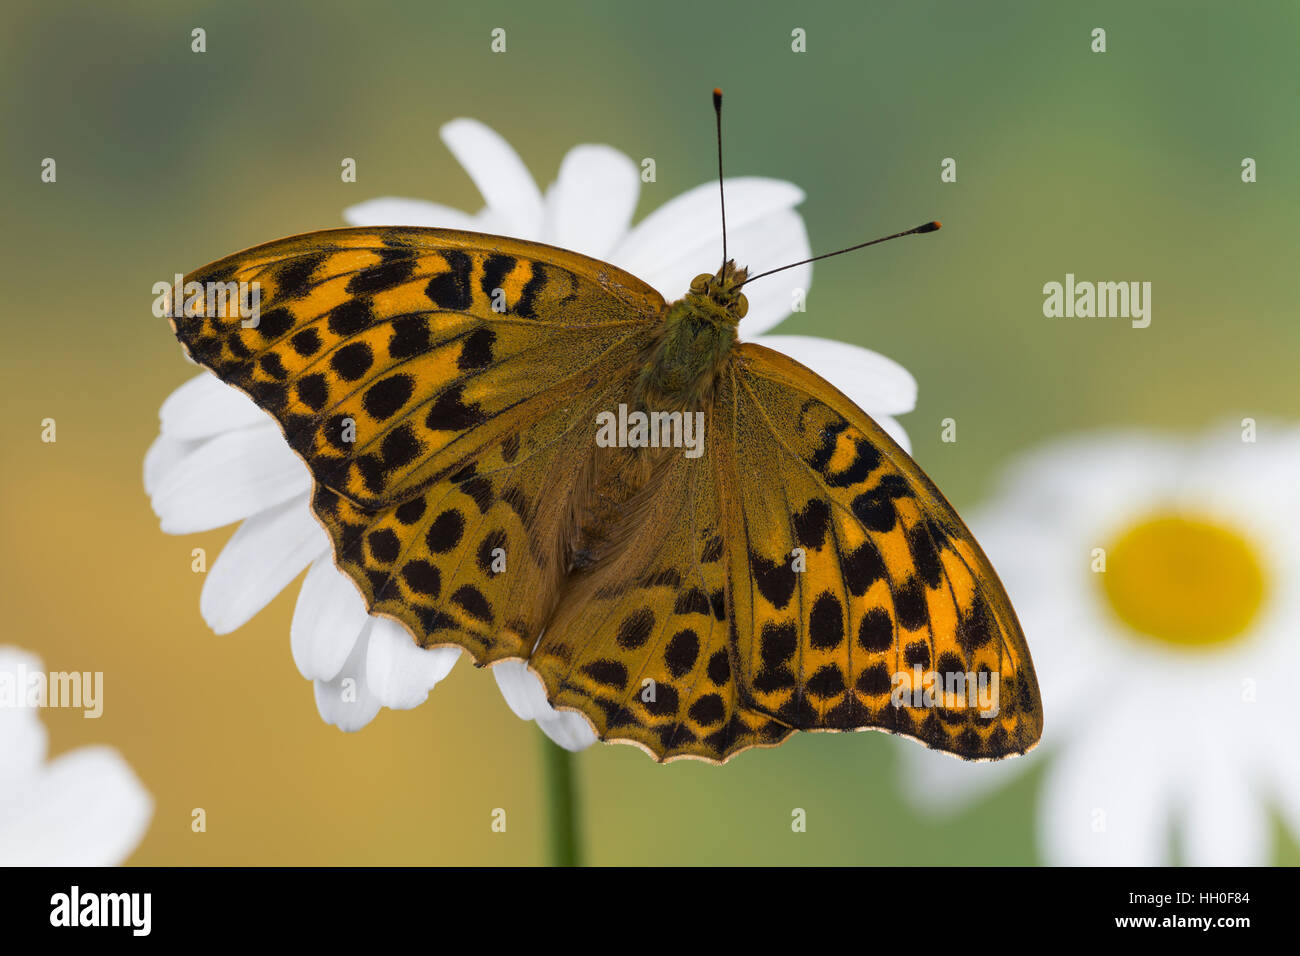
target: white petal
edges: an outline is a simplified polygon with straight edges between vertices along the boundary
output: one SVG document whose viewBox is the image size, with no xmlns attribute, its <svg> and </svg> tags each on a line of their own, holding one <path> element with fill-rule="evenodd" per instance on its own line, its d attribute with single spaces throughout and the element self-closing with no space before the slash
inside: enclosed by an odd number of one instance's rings
<svg viewBox="0 0 1300 956">
<path fill-rule="evenodd" d="M 47 746 L 47 733 L 39 717 L 39 709 L 35 707 L 0 705 L 0 803 L 11 789 L 23 786 L 38 772 L 45 758 Z M 18 702 L 26 702 L 29 675 L 44 673 L 41 658 L 12 646 L 0 646 L 0 672 L 20 696 Z"/>
<path fill-rule="evenodd" d="M 1161 734 L 1145 728 L 1141 719 L 1145 711 L 1141 705 L 1096 711 L 1098 722 L 1058 755 L 1048 770 L 1039 804 L 1039 837 L 1042 854 L 1051 865 L 1103 865 L 1154 866 L 1166 863 L 1172 799 L 1167 763 L 1161 755 Z"/>
<path fill-rule="evenodd" d="M 893 416 L 883 415 L 871 415 L 877 424 L 906 452 L 910 455 L 912 454 L 912 447 L 910 443 L 910 438 L 903 426 Z"/>
<path fill-rule="evenodd" d="M 335 566 L 331 552 L 327 549 L 315 559 L 305 578 L 299 594 L 291 626 L 291 648 L 295 662 L 301 674 L 308 679 L 330 680 L 336 677 L 356 645 L 361 633 L 370 619 L 363 600 L 352 580 Z"/>
<path fill-rule="evenodd" d="M 535 719 L 541 729 L 553 742 L 567 750 L 575 752 L 585 749 L 597 741 L 597 736 L 589 721 L 580 714 L 572 711 L 555 711 L 548 706 L 549 713 L 543 713 Z"/>
<path fill-rule="evenodd" d="M 582 145 L 570 150 L 563 160 L 557 180 L 547 193 L 543 241 L 603 260 L 627 231 L 638 200 L 640 181 L 638 167 L 630 158 L 612 147 L 601 145 Z"/>
<path fill-rule="evenodd" d="M 144 486 L 147 494 L 153 496 L 166 475 L 199 447 L 203 443 L 199 441 L 182 441 L 160 434 L 149 447 L 144 458 L 143 471 Z"/>
<path fill-rule="evenodd" d="M 1200 741 L 1199 756 L 1193 763 L 1190 785 L 1184 792 L 1187 805 L 1184 832 L 1184 860 L 1190 866 L 1260 866 L 1269 864 L 1271 855 L 1271 822 L 1260 798 L 1251 788 L 1248 771 L 1226 732 L 1215 739 Z"/>
<path fill-rule="evenodd" d="M 526 662 L 519 660 L 502 660 L 492 665 L 491 670 L 504 699 L 516 716 L 523 720 L 532 720 L 549 707 L 543 686 L 536 674 L 528 670 Z"/>
<path fill-rule="evenodd" d="M 174 390 L 163 403 L 160 412 L 161 430 L 164 435 L 183 441 L 207 438 L 234 429 L 267 423 L 270 417 L 242 392 L 222 382 L 211 373 L 206 371 Z"/>
<path fill-rule="evenodd" d="M 756 276 L 769 269 L 785 266 L 811 257 L 809 241 L 802 217 L 794 211 L 788 210 L 772 215 L 763 221 L 737 231 L 729 239 L 729 253 L 738 263 L 749 265 L 751 273 Z M 805 301 L 811 286 L 813 267 L 810 262 L 756 280 L 755 284 L 744 286 L 744 293 L 748 301 L 748 312 L 739 325 L 739 334 L 742 339 L 761 335 L 777 325 L 791 313 L 796 302 Z"/>
<path fill-rule="evenodd" d="M 314 693 L 318 710 L 323 720 L 347 732 L 357 731 L 374 719 L 382 705 L 369 687 L 366 670 L 371 625 L 367 625 L 340 673 L 330 681 L 318 680 L 314 682 Z"/>
<path fill-rule="evenodd" d="M 394 709 L 410 709 L 424 702 L 430 690 L 448 674 L 460 656 L 461 651 L 459 647 L 422 648 L 415 644 L 410 633 L 399 622 L 383 617 L 376 617 L 370 635 L 366 667 L 367 684 L 381 705 Z"/>
<path fill-rule="evenodd" d="M 14 866 L 108 866 L 122 863 L 141 841 L 153 813 L 153 800 L 118 752 L 105 746 L 83 747 L 54 759 L 34 780 L 19 800 L 0 806 L 0 864 Z"/>
<path fill-rule="evenodd" d="M 292 451 L 274 425 L 269 424 L 225 433 L 205 443 L 162 475 L 152 497 L 152 505 L 166 533 L 181 534 L 210 530 L 242 519 L 293 498 L 306 498 L 311 488 L 310 474 L 306 466 Z"/>
<path fill-rule="evenodd" d="M 575 712 L 557 711 L 548 704 L 544 686 L 539 676 L 521 660 L 503 660 L 492 665 L 492 671 L 502 695 L 513 712 L 522 720 L 535 720 L 542 731 L 558 745 L 572 751 L 584 749 L 597 739 L 589 721 Z"/>
<path fill-rule="evenodd" d="M 722 246 L 717 182 L 704 184 L 672 199 L 645 218 L 611 252 L 608 260 L 657 288 L 670 301 L 683 295 L 695 274 L 715 273 L 721 264 Z M 752 244 L 755 225 L 761 235 L 765 226 L 802 201 L 805 194 L 791 183 L 763 178 L 727 179 L 729 255 L 743 265 L 756 266 L 760 263 L 739 259 L 747 240 Z M 768 262 L 764 268 L 773 268 L 808 256 L 806 252 L 784 262 Z M 802 246 L 807 249 L 806 234 Z"/>
<path fill-rule="evenodd" d="M 201 593 L 200 612 L 215 634 L 226 634 L 240 627 L 268 604 L 315 558 L 328 547 L 328 538 L 304 498 L 285 503 L 247 520 L 238 528 L 209 571 Z"/>
<path fill-rule="evenodd" d="M 436 203 L 421 200 L 392 197 L 383 197 L 365 201 L 345 209 L 343 215 L 346 222 L 354 226 L 415 226 L 474 231 L 477 227 L 475 217 L 462 211 Z"/>
<path fill-rule="evenodd" d="M 1300 841 L 1300 761 L 1296 756 L 1293 740 L 1291 734 L 1269 734 L 1267 742 L 1272 751 L 1272 758 L 1268 763 L 1268 772 L 1271 779 L 1271 795 L 1282 819 L 1286 823 L 1292 842 Z"/>
<path fill-rule="evenodd" d="M 508 142 L 493 130 L 478 121 L 462 118 L 446 123 L 441 129 L 441 137 L 478 188 L 490 210 L 497 216 L 510 224 L 509 235 L 521 238 L 534 238 L 539 234 L 543 218 L 543 202 L 541 194 L 526 166 Z"/>
<path fill-rule="evenodd" d="M 902 365 L 880 354 L 853 344 L 817 337 L 797 335 L 767 335 L 754 340 L 759 344 L 779 351 L 801 363 L 831 383 L 864 410 L 874 417 L 879 413 L 893 416 L 914 410 L 918 390 L 916 380 Z"/>
<path fill-rule="evenodd" d="M 1004 786 L 1024 772 L 1039 755 L 1038 749 L 1028 755 L 991 762 L 969 762 L 945 753 L 919 746 L 910 745 L 900 749 L 902 789 L 911 803 L 919 809 L 941 814 L 954 812 L 985 797 Z"/>
</svg>

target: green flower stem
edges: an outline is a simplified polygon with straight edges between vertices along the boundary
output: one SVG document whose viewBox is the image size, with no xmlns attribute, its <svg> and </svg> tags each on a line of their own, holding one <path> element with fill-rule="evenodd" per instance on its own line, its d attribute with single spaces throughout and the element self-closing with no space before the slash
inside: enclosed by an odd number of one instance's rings
<svg viewBox="0 0 1300 956">
<path fill-rule="evenodd" d="M 550 862 L 556 866 L 581 866 L 580 845 L 572 753 L 554 743 L 543 734 L 539 734 L 544 749 L 545 781 L 550 822 Z"/>
</svg>

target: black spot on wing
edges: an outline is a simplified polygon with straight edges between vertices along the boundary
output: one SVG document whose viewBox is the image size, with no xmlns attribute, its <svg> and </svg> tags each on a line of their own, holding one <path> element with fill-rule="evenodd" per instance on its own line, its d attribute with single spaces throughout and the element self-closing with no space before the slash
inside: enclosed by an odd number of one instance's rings
<svg viewBox="0 0 1300 956">
<path fill-rule="evenodd" d="M 522 290 L 520 297 L 513 309 L 513 313 L 522 317 L 536 319 L 536 298 L 547 281 L 541 263 L 532 263 L 532 274 Z"/>
<path fill-rule="evenodd" d="M 410 398 L 414 391 L 415 381 L 413 376 L 406 374 L 396 374 L 380 380 L 366 390 L 363 396 L 362 403 L 366 412 L 378 421 L 384 421 L 393 416 Z"/>
<path fill-rule="evenodd" d="M 655 622 L 654 614 L 648 609 L 642 608 L 626 617 L 621 625 L 616 639 L 618 644 L 622 647 L 629 650 L 636 649 L 644 645 L 648 639 Z"/>
<path fill-rule="evenodd" d="M 457 384 L 444 390 L 430 407 L 425 420 L 426 427 L 432 430 L 441 430 L 460 431 L 480 423 L 483 419 L 483 413 L 476 404 L 466 404 L 463 399 L 463 385 Z"/>
<path fill-rule="evenodd" d="M 448 265 L 448 270 L 432 278 L 426 288 L 426 295 L 439 308 L 451 311 L 464 311 L 472 305 L 472 292 L 470 284 L 472 261 L 469 255 L 460 251 L 450 250 L 442 253 Z"/>
<path fill-rule="evenodd" d="M 360 379 L 369 371 L 373 364 L 373 352 L 370 346 L 364 342 L 353 342 L 337 350 L 330 358 L 330 365 L 337 374 L 346 381 L 352 382 Z"/>
<path fill-rule="evenodd" d="M 796 581 L 794 569 L 785 562 L 772 562 L 750 549 L 749 553 L 751 568 L 760 593 L 777 609 L 782 609 L 787 606 L 794 592 Z"/>
<path fill-rule="evenodd" d="M 483 265 L 483 273 L 480 279 L 480 288 L 485 296 L 492 299 L 496 290 L 502 288 L 503 281 L 515 267 L 516 261 L 513 257 L 501 254 L 492 254 L 485 259 Z"/>
<path fill-rule="evenodd" d="M 383 249 L 378 253 L 381 261 L 377 264 L 363 268 L 352 276 L 347 283 L 346 292 L 352 295 L 364 295 L 390 288 L 408 280 L 414 272 L 415 260 L 409 253 L 403 250 Z"/>
<path fill-rule="evenodd" d="M 275 276 L 275 283 L 279 295 L 297 298 L 304 294 L 314 272 L 326 259 L 325 254 L 310 254 L 286 260 L 278 269 Z"/>
<path fill-rule="evenodd" d="M 464 371 L 480 370 L 491 364 L 494 358 L 493 349 L 496 339 L 496 334 L 491 329 L 484 327 L 476 329 L 466 337 L 457 360 L 458 368 Z"/>
<path fill-rule="evenodd" d="M 390 356 L 395 359 L 406 359 L 428 352 L 431 347 L 430 328 L 428 319 L 420 314 L 396 319 L 393 324 L 393 331 L 388 347 Z"/>
</svg>

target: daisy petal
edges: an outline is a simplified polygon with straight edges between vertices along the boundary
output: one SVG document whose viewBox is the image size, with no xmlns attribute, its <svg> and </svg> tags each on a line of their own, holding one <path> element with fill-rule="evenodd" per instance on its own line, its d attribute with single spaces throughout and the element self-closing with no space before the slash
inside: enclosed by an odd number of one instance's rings
<svg viewBox="0 0 1300 956">
<path fill-rule="evenodd" d="M 25 781 L 39 770 L 46 756 L 47 738 L 45 727 L 38 718 L 38 709 L 33 707 L 0 705 L 0 803 L 4 803 L 6 791 Z M 26 702 L 25 692 L 28 675 L 44 672 L 40 657 L 11 646 L 0 646 L 0 673 L 18 692 L 20 701 Z"/>
<path fill-rule="evenodd" d="M 445 124 L 441 129 L 441 137 L 478 188 L 488 207 L 495 215 L 511 224 L 510 234 L 523 238 L 534 237 L 539 233 L 543 219 L 543 198 L 530 173 L 518 155 L 505 139 L 484 124 L 462 117 Z"/>
<path fill-rule="evenodd" d="M 807 234 L 801 215 L 788 210 L 773 215 L 764 221 L 729 234 L 729 254 L 739 263 L 748 265 L 752 274 L 756 276 L 769 269 L 783 267 L 810 257 L 811 253 Z M 750 307 L 739 325 L 739 334 L 743 339 L 760 335 L 774 327 L 791 314 L 796 303 L 805 301 L 812 282 L 813 265 L 804 263 L 763 278 L 743 289 Z"/>
<path fill-rule="evenodd" d="M 311 487 L 310 473 L 303 462 L 293 453 L 275 426 L 269 424 L 225 433 L 203 444 L 189 456 L 169 469 L 159 480 L 151 502 L 164 531 L 174 535 L 210 530 L 237 521 L 293 498 L 305 498 Z"/>
<path fill-rule="evenodd" d="M 142 840 L 153 812 L 153 800 L 128 765 L 114 749 L 100 746 L 83 747 L 54 759 L 25 789 L 20 802 L 0 807 L 0 863 L 16 866 L 108 866 L 122 863 Z"/>
<path fill-rule="evenodd" d="M 370 618 L 362 598 L 351 579 L 334 565 L 331 552 L 327 550 L 315 559 L 303 581 L 291 625 L 291 648 L 295 662 L 301 674 L 308 679 L 330 680 L 336 677 L 356 645 L 359 637 Z"/>
<path fill-rule="evenodd" d="M 370 689 L 367 681 L 366 666 L 371 625 L 367 624 L 339 675 L 328 681 L 318 680 L 314 681 L 314 694 L 319 713 L 323 720 L 348 733 L 360 730 L 374 719 L 382 705 Z"/>
<path fill-rule="evenodd" d="M 446 676 L 459 658 L 461 651 L 459 647 L 444 647 L 424 649 L 415 644 L 409 632 L 399 623 L 388 618 L 377 617 L 371 629 L 366 665 L 366 676 L 368 687 L 382 705 L 394 709 L 410 709 L 424 702 L 432 688 Z"/>
<path fill-rule="evenodd" d="M 164 402 L 160 410 L 161 430 L 163 434 L 182 441 L 207 438 L 239 428 L 267 423 L 270 417 L 242 392 L 222 382 L 209 372 L 205 372 L 175 389 Z"/>
<path fill-rule="evenodd" d="M 546 222 L 542 230 L 547 242 L 596 258 L 604 258 L 628 229 L 639 195 L 640 178 L 636 164 L 627 156 L 614 148 L 602 145 L 582 145 L 570 150 L 563 160 L 557 180 L 548 191 L 546 199 Z"/>
<path fill-rule="evenodd" d="M 909 436 L 901 424 L 893 417 L 886 415 L 872 415 L 872 417 L 881 428 L 906 452 L 911 456 L 912 450 Z"/>
<path fill-rule="evenodd" d="M 610 252 L 609 261 L 647 282 L 671 301 L 683 295 L 694 275 L 716 272 L 720 264 L 722 243 L 718 188 L 715 182 L 704 184 L 672 199 L 645 218 Z M 744 233 L 762 232 L 765 223 L 803 201 L 804 193 L 791 183 L 764 178 L 748 177 L 727 180 L 729 254 L 732 240 Z M 736 259 L 741 265 L 756 264 Z M 806 253 L 788 261 L 808 257 Z M 768 268 L 787 263 L 772 263 Z"/>
<path fill-rule="evenodd" d="M 1243 772 L 1239 751 L 1230 740 L 1221 739 L 1210 741 L 1202 738 L 1198 749 L 1199 757 L 1192 765 L 1194 780 L 1185 792 L 1188 805 L 1185 820 L 1185 862 L 1192 866 L 1260 866 L 1269 864 L 1271 853 L 1271 824 L 1261 801 Z"/>
<path fill-rule="evenodd" d="M 1053 865 L 1100 865 L 1155 866 L 1165 862 L 1171 793 L 1160 751 L 1166 740 L 1161 732 L 1144 729 L 1142 734 L 1133 734 L 1133 727 L 1145 727 L 1144 713 L 1118 707 L 1103 711 L 1099 722 L 1061 751 L 1048 770 L 1039 806 L 1039 832 L 1043 856 Z"/>
<path fill-rule="evenodd" d="M 491 670 L 500 691 L 510 709 L 522 720 L 532 720 L 548 706 L 543 685 L 534 673 L 528 670 L 526 662 L 517 659 L 500 661 L 492 665 Z"/>
<path fill-rule="evenodd" d="M 526 662 L 519 660 L 506 660 L 493 664 L 492 669 L 502 695 L 516 716 L 524 720 L 535 720 L 542 731 L 558 745 L 572 751 L 584 749 L 594 743 L 597 738 L 588 721 L 578 713 L 554 710 L 547 701 L 544 685 L 536 673 L 528 669 Z"/>
<path fill-rule="evenodd" d="M 902 789 L 909 802 L 921 809 L 940 814 L 955 812 L 1001 788 L 1028 768 L 1032 756 L 990 762 L 969 762 L 939 751 L 917 746 L 901 747 Z"/>
<path fill-rule="evenodd" d="M 597 741 L 597 736 L 588 720 L 578 713 L 569 711 L 554 711 L 548 707 L 549 713 L 540 714 L 536 719 L 538 726 L 553 742 L 567 750 L 575 752 L 585 749 Z"/>
<path fill-rule="evenodd" d="M 475 217 L 460 210 L 439 204 L 421 200 L 392 197 L 383 197 L 370 200 L 348 207 L 343 214 L 345 221 L 354 226 L 415 226 L 474 231 L 478 227 Z"/>
<path fill-rule="evenodd" d="M 152 497 L 165 476 L 176 466 L 197 449 L 203 443 L 199 441 L 182 441 L 160 434 L 150 446 L 145 455 L 143 470 L 144 486 L 147 494 Z"/>
<path fill-rule="evenodd" d="M 329 546 L 328 537 L 313 515 L 304 499 L 295 499 L 248 519 L 236 531 L 211 567 L 201 593 L 200 612 L 216 634 L 226 634 L 242 626 L 279 594 L 308 564 Z"/>
<path fill-rule="evenodd" d="M 1290 832 L 1292 842 L 1300 838 L 1300 760 L 1295 759 L 1294 744 L 1291 735 L 1273 734 L 1267 739 L 1272 751 L 1272 757 L 1267 764 L 1267 771 L 1271 777 L 1271 796 Z"/>
<path fill-rule="evenodd" d="M 828 381 L 863 409 L 874 415 L 878 412 L 892 416 L 914 410 L 918 389 L 914 377 L 898 363 L 880 354 L 853 344 L 817 337 L 797 335 L 768 335 L 754 340 L 759 344 L 777 350 L 801 363 Z"/>
</svg>

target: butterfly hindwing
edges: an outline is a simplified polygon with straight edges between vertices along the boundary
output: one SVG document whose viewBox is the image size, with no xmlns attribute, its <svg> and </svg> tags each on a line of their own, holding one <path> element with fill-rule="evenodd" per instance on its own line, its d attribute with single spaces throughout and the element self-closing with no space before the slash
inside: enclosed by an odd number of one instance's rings
<svg viewBox="0 0 1300 956">
<path fill-rule="evenodd" d="M 447 230 L 395 228 L 329 230 L 269 243 L 222 259 L 184 277 L 204 290 L 257 283 L 260 309 L 256 319 L 242 319 L 229 296 L 225 310 L 209 295 L 201 299 L 200 314 L 174 317 L 175 332 L 194 359 L 245 392 L 278 420 L 291 446 L 305 459 L 317 482 L 370 509 L 406 499 L 447 470 L 594 381 L 593 369 L 614 354 L 624 366 L 664 304 L 657 292 L 613 266 L 545 245 Z"/>
<path fill-rule="evenodd" d="M 725 500 L 730 583 L 743 687 L 750 707 L 798 730 L 885 729 L 970 759 L 997 757 L 1029 750 L 1041 735 L 1042 713 L 1036 680 L 1023 634 L 995 572 L 954 510 L 910 458 L 864 413 L 830 385 L 789 358 L 758 345 L 741 345 L 732 364 L 734 439 L 725 446 L 735 461 L 721 473 Z M 942 683 L 938 698 L 924 690 L 935 674 Z M 780 483 L 763 478 L 775 471 Z"/>
<path fill-rule="evenodd" d="M 530 662 L 545 682 L 553 705 L 586 713 L 602 739 L 634 743 L 660 760 L 688 757 L 719 761 L 749 747 L 777 745 L 791 729 L 745 706 L 738 680 L 737 643 L 727 611 L 727 570 L 723 523 L 718 497 L 717 466 L 731 431 L 718 428 L 711 415 L 728 404 L 720 397 L 705 420 L 706 450 L 700 458 L 686 458 L 678 448 L 651 454 L 653 474 L 626 510 L 621 545 L 568 588 Z"/>
<path fill-rule="evenodd" d="M 546 414 L 482 448 L 476 459 L 400 503 L 368 511 L 318 483 L 312 506 L 330 534 L 337 564 L 355 580 L 370 610 L 402 621 L 422 647 L 458 644 L 481 663 L 529 655 L 544 628 L 569 565 L 562 545 L 571 522 L 570 502 L 578 495 L 591 445 L 590 421 L 627 386 L 615 376 L 614 382 L 575 397 L 565 414 Z"/>
</svg>

